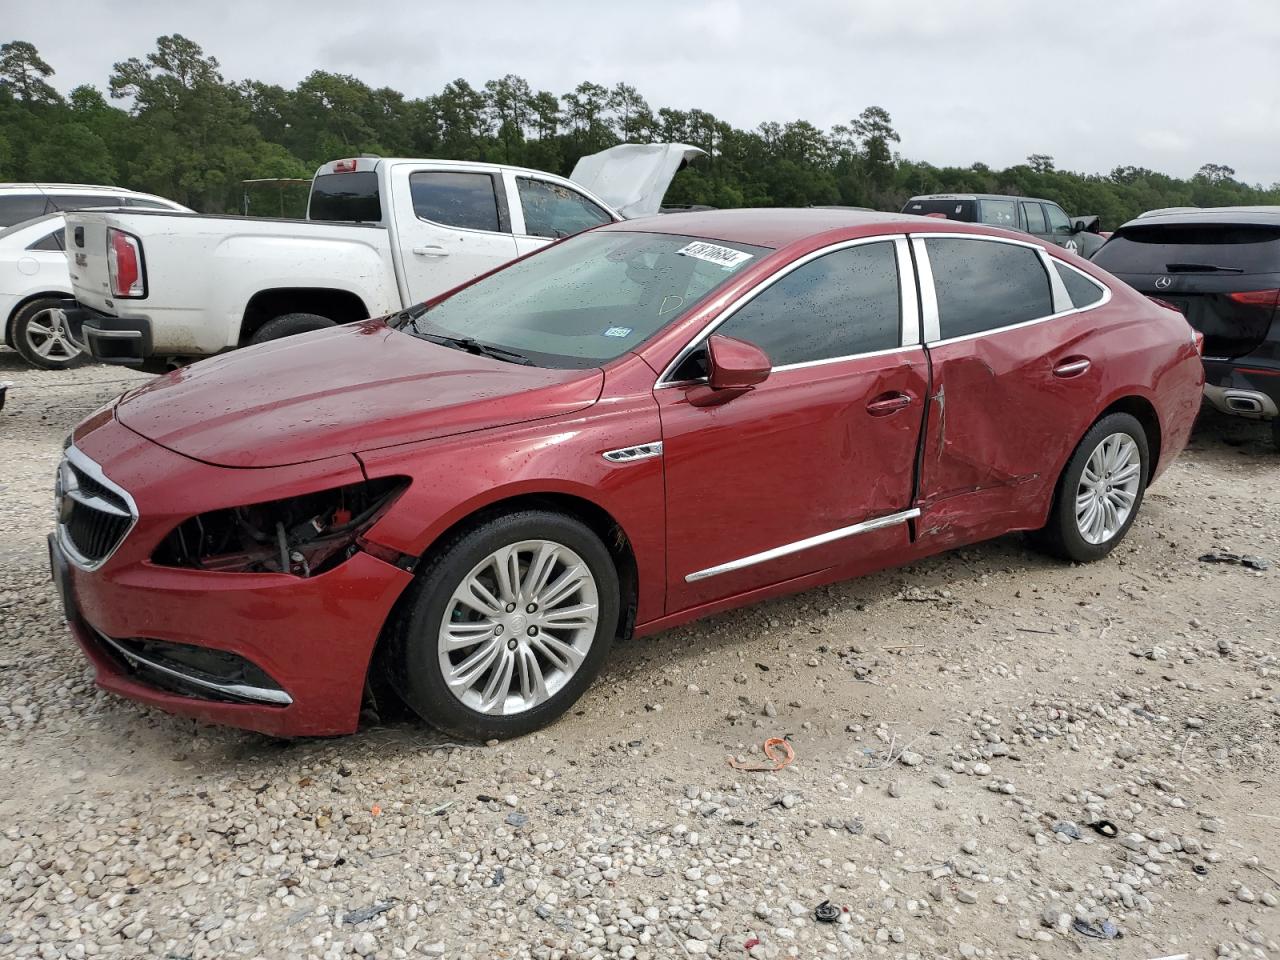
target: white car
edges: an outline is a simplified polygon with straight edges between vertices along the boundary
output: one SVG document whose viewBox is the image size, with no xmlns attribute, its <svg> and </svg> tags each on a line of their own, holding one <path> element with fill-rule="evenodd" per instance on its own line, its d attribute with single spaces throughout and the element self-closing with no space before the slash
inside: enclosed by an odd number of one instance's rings
<svg viewBox="0 0 1280 960">
<path fill-rule="evenodd" d="M 68 215 L 68 258 L 86 349 L 98 361 L 134 365 L 159 371 L 204 356 L 341 323 L 384 315 L 432 298 L 564 236 L 621 219 L 658 213 L 664 192 L 681 165 L 704 151 L 681 144 L 622 145 L 581 159 L 569 179 L 540 171 L 502 165 L 429 159 L 353 158 L 325 163 L 313 178 L 307 220 L 178 214 L 156 211 L 84 211 Z"/>
<path fill-rule="evenodd" d="M 65 216 L 61 211 L 103 207 L 183 211 L 188 209 L 163 198 L 118 188 L 87 185 L 15 183 L 0 185 L 0 244 L 0 320 L 4 325 L 4 343 L 17 350 L 28 363 L 46 369 L 63 369 L 79 360 L 83 349 L 71 334 L 61 302 L 73 295 L 64 249 Z"/>
</svg>

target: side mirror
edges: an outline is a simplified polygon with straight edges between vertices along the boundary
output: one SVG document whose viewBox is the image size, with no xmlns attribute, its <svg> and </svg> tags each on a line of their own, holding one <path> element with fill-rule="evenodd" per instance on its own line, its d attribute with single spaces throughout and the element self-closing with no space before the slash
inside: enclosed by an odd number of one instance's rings
<svg viewBox="0 0 1280 960">
<path fill-rule="evenodd" d="M 689 402 L 696 406 L 711 406 L 723 403 L 750 390 L 753 386 L 767 379 L 772 369 L 771 361 L 760 348 L 748 342 L 727 336 L 714 334 L 707 340 L 708 380 L 706 385 L 692 388 L 689 392 Z"/>
</svg>

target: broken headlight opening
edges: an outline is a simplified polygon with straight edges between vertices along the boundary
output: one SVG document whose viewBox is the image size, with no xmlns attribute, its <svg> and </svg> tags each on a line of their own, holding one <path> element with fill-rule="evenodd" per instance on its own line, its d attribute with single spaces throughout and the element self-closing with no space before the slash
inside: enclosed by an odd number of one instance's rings
<svg viewBox="0 0 1280 960">
<path fill-rule="evenodd" d="M 157 565 L 223 572 L 285 573 L 306 578 L 336 567 L 359 550 L 358 539 L 408 486 L 408 478 L 392 477 L 352 484 L 294 497 L 209 512 L 185 520 L 163 540 L 151 559 Z"/>
</svg>

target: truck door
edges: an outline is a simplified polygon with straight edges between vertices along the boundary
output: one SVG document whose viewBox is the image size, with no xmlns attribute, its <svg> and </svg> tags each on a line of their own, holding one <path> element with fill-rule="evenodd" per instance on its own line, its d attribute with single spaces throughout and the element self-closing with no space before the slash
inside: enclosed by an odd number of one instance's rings
<svg viewBox="0 0 1280 960">
<path fill-rule="evenodd" d="M 517 257 L 517 249 L 500 172 L 484 168 L 469 169 L 453 165 L 401 164 L 393 168 L 391 179 L 398 250 L 409 302 L 420 302 L 431 298 Z"/>
</svg>

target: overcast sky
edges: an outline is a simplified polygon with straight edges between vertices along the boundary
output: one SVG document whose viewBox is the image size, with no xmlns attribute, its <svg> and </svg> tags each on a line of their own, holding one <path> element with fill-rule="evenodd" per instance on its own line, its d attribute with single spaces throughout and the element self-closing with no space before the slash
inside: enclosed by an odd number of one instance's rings
<svg viewBox="0 0 1280 960">
<path fill-rule="evenodd" d="M 84 82 L 104 89 L 113 62 L 149 52 L 157 35 L 182 32 L 220 60 L 225 77 L 293 85 L 315 68 L 353 74 L 366 82 L 423 97 L 459 76 L 475 84 L 513 72 L 537 88 L 564 94 L 581 81 L 634 84 L 654 107 L 703 108 L 740 127 L 799 118 L 828 129 L 875 103 L 891 112 L 905 156 L 947 166 L 981 161 L 1002 168 L 1036 152 L 1054 155 L 1059 168 L 1105 173 L 1121 163 L 1146 166 L 1185 178 L 1206 162 L 1227 163 L 1247 182 L 1280 182 L 1280 3 L 1275 0 L 806 0 L 650 0 L 646 2 L 503 0 L 395 3 L 346 0 L 125 0 L 115 3 L 85 0 L 3 1 L 0 39 L 28 39 L 57 71 L 54 81 L 63 91 Z"/>
</svg>

